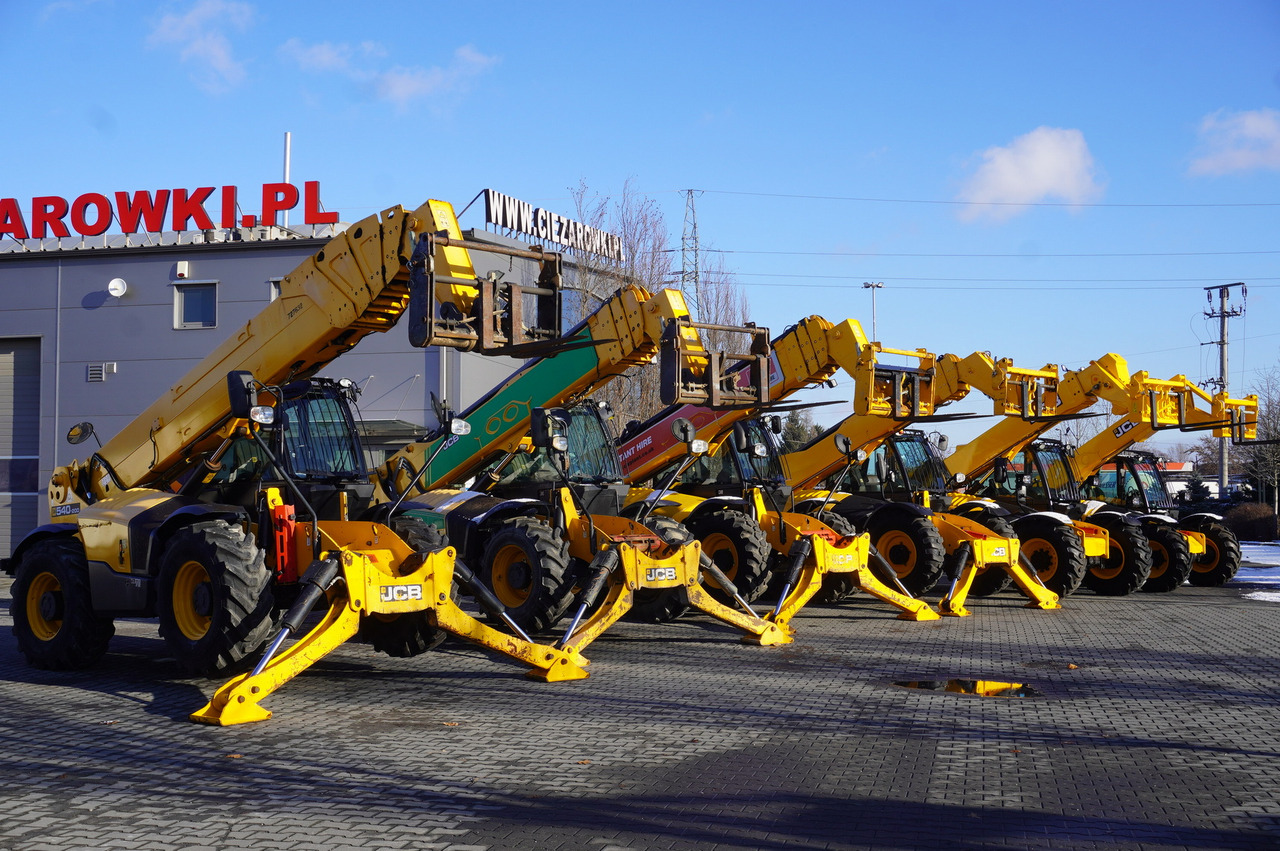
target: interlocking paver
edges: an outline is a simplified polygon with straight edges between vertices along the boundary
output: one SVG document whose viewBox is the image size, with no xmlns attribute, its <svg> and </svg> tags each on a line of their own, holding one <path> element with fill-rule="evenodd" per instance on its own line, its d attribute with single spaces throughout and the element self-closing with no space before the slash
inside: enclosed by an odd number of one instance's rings
<svg viewBox="0 0 1280 851">
<path fill-rule="evenodd" d="M 265 724 L 213 729 L 185 721 L 217 684 L 183 677 L 148 622 L 121 621 L 107 657 L 92 671 L 56 673 L 26 668 L 9 634 L 8 578 L 0 578 L 0 777 L 0 848 L 4 851 L 135 848 L 151 851 L 214 849 L 603 849 L 965 848 L 1248 849 L 1280 846 L 1280 607 L 1244 598 L 1239 586 L 1112 599 L 1081 594 L 1056 613 L 1025 610 L 1013 595 L 975 602 L 973 618 L 907 625 L 865 599 L 802 612 L 796 643 L 778 649 L 744 646 L 727 630 L 701 617 L 666 625 L 621 624 L 589 648 L 593 677 L 552 686 L 523 680 L 518 668 L 460 644 L 408 660 L 383 657 L 360 645 L 346 645 L 264 702 L 277 715 Z M 898 688 L 893 682 L 954 678 L 1030 682 L 1041 698 L 992 699 Z"/>
</svg>

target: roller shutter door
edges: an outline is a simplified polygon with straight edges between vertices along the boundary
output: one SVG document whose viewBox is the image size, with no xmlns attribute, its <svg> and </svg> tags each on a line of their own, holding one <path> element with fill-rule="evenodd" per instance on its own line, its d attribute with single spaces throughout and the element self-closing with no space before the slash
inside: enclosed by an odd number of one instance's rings
<svg viewBox="0 0 1280 851">
<path fill-rule="evenodd" d="M 11 555 L 13 544 L 39 523 L 38 511 L 44 496 L 39 476 L 40 362 L 40 341 L 28 339 L 0 339 L 0 555 Z"/>
</svg>

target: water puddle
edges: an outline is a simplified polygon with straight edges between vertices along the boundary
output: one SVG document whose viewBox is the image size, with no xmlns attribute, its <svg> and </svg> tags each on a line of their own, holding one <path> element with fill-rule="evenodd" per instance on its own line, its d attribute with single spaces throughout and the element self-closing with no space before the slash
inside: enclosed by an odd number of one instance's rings
<svg viewBox="0 0 1280 851">
<path fill-rule="evenodd" d="M 984 697 L 1015 698 L 1030 698 L 1043 696 L 1028 684 L 1022 683 L 975 680 L 952 679 L 950 680 L 918 681 L 897 681 L 892 684 L 897 687 L 921 690 L 973 695 Z"/>
</svg>

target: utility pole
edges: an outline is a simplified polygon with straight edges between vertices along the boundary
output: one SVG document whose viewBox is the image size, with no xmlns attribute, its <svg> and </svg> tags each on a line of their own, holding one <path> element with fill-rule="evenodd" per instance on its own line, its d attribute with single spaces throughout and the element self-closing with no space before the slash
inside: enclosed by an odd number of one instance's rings
<svg viewBox="0 0 1280 851">
<path fill-rule="evenodd" d="M 1210 307 L 1205 312 L 1206 317 L 1219 319 L 1220 325 L 1219 339 L 1201 345 L 1219 345 L 1220 377 L 1215 382 L 1219 391 L 1225 394 L 1228 389 L 1228 318 L 1244 315 L 1247 296 L 1247 288 L 1243 282 L 1211 287 L 1205 287 L 1207 300 Z M 1228 438 L 1223 437 L 1219 439 L 1219 456 L 1218 495 L 1219 499 L 1223 499 L 1227 496 L 1228 480 Z M 1232 287 L 1241 287 L 1241 303 L 1239 307 L 1229 307 L 1229 292 Z M 1213 307 L 1213 291 L 1218 292 L 1218 306 L 1216 311 Z"/>
<path fill-rule="evenodd" d="M 695 194 L 702 194 L 697 190 L 685 190 L 686 204 L 682 242 L 682 269 L 680 274 L 681 286 L 687 306 L 695 320 L 701 320 L 700 310 L 699 243 L 695 204 Z"/>
<path fill-rule="evenodd" d="M 878 336 L 876 328 L 876 291 L 884 287 L 883 282 L 863 282 L 863 289 L 871 289 L 872 305 L 872 341 L 878 341 Z"/>
</svg>

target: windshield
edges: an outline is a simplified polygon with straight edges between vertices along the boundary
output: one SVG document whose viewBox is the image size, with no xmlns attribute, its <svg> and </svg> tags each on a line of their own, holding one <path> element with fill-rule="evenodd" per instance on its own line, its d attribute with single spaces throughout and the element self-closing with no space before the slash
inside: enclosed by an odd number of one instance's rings
<svg viewBox="0 0 1280 851">
<path fill-rule="evenodd" d="M 1035 478 L 1039 487 L 1046 490 L 1049 498 L 1052 502 L 1075 502 L 1078 498 L 1078 493 L 1065 452 L 1057 448 L 1041 448 L 1037 453 L 1039 464 L 1035 471 Z"/>
<path fill-rule="evenodd" d="M 599 484 L 621 481 L 622 475 L 613 443 L 594 408 L 579 406 L 556 414 L 563 418 L 567 414 L 567 427 L 562 431 L 568 442 L 568 475 L 571 482 L 589 482 Z M 544 483 L 559 480 L 559 475 L 547 448 L 537 448 L 530 452 L 517 452 L 503 467 L 498 483 L 502 485 Z"/>
<path fill-rule="evenodd" d="M 910 485 L 911 490 L 939 492 L 946 489 L 948 477 L 944 463 L 934 447 L 923 434 L 894 437 L 893 443 Z"/>
<path fill-rule="evenodd" d="M 1144 461 L 1135 461 L 1132 465 L 1137 477 L 1137 485 L 1145 495 L 1148 505 L 1155 506 L 1163 505 L 1168 501 L 1162 477 L 1158 469 L 1154 464 Z"/>
<path fill-rule="evenodd" d="M 307 395 L 285 402 L 282 433 L 285 461 L 293 475 L 321 478 L 352 478 L 363 474 L 362 456 L 344 404 L 333 396 Z"/>
</svg>

